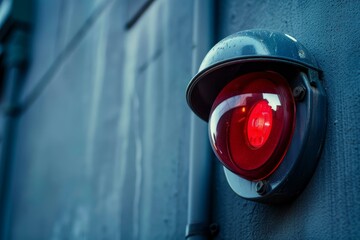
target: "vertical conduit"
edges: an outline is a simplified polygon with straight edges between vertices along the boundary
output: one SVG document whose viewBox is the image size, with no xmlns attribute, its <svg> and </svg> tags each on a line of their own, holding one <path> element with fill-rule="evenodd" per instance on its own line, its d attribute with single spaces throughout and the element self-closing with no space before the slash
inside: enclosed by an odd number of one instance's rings
<svg viewBox="0 0 360 240">
<path fill-rule="evenodd" d="M 209 145 L 207 129 L 207 123 L 201 120 L 193 114 L 191 116 L 191 127 L 189 177 L 188 211 L 188 215 L 185 238 L 193 240 L 199 240 L 208 239 L 210 235 L 209 225 L 210 223 L 210 201 L 211 197 L 210 190 L 211 175 L 212 171 L 211 150 Z M 194 0 L 193 47 L 192 72 L 194 76 L 197 72 L 202 60 L 213 44 L 214 38 L 214 0 Z"/>
<path fill-rule="evenodd" d="M 4 92 L 2 101 L 3 119 L 3 142 L 1 147 L 0 162 L 0 234 L 0 239 L 6 240 L 11 238 L 10 233 L 11 221 L 13 180 L 12 180 L 14 168 L 15 165 L 13 156 L 14 150 L 14 144 L 16 133 L 18 116 L 20 112 L 19 105 L 19 98 L 27 63 L 27 51 L 28 35 L 27 30 L 19 28 L 13 30 L 9 35 L 9 39 L 5 44 L 4 62 L 5 68 Z"/>
</svg>

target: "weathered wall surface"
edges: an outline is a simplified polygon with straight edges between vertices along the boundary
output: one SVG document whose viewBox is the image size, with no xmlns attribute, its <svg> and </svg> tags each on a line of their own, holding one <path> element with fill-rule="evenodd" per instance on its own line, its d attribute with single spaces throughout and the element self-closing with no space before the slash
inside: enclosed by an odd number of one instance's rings
<svg viewBox="0 0 360 240">
<path fill-rule="evenodd" d="M 360 3 L 356 1 L 248 1 L 225 0 L 219 2 L 218 39 L 240 30 L 252 28 L 262 28 L 289 33 L 303 43 L 315 56 L 324 72 L 323 80 L 328 96 L 328 122 L 325 146 L 317 169 L 312 179 L 301 196 L 292 203 L 285 206 L 271 206 L 254 203 L 244 200 L 235 195 L 227 184 L 221 167 L 217 163 L 214 197 L 214 221 L 219 223 L 221 227 L 220 234 L 217 239 L 360 239 L 360 209 L 359 205 L 360 197 L 358 184 L 360 180 L 359 171 L 360 166 L 359 157 L 359 137 L 360 126 L 357 121 L 360 117 L 359 109 L 360 105 L 360 44 L 359 40 L 360 32 Z"/>
<path fill-rule="evenodd" d="M 192 27 L 193 1 L 155 1 L 130 29 L 125 29 L 127 1 L 100 0 L 84 1 L 55 1 L 39 0 L 37 4 L 31 64 L 25 87 L 23 99 L 28 109 L 21 115 L 15 149 L 15 160 L 10 239 L 166 239 L 183 238 L 186 221 L 188 170 L 189 111 L 184 98 L 184 92 L 191 73 Z"/>
</svg>

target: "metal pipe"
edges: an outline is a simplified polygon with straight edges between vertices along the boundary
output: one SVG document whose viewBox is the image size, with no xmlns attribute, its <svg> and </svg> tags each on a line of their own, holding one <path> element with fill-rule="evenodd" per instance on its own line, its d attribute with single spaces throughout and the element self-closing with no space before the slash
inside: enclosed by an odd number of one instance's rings
<svg viewBox="0 0 360 240">
<path fill-rule="evenodd" d="M 5 71 L 5 87 L 2 102 L 2 114 L 3 122 L 2 126 L 3 132 L 0 159 L 0 227 L 1 231 L 0 239 L 10 239 L 9 232 L 11 220 L 12 200 L 13 180 L 12 180 L 15 162 L 13 158 L 15 135 L 16 137 L 17 124 L 19 109 L 19 98 L 26 66 L 27 56 L 27 44 L 28 36 L 26 31 L 21 29 L 16 29 L 10 34 L 10 38 L 5 45 L 5 55 L 4 59 Z"/>
<path fill-rule="evenodd" d="M 185 239 L 198 240 L 208 239 L 210 235 L 209 224 L 210 226 L 210 204 L 211 194 L 210 187 L 212 167 L 211 152 L 208 139 L 207 124 L 193 114 L 191 116 L 190 156 L 189 173 L 188 211 L 188 216 Z M 214 8 L 214 0 L 194 0 L 193 43 L 193 57 L 192 61 L 193 65 L 192 72 L 196 73 L 204 57 L 213 44 L 214 34 L 214 24 L 213 22 L 214 16 L 213 12 Z"/>
</svg>

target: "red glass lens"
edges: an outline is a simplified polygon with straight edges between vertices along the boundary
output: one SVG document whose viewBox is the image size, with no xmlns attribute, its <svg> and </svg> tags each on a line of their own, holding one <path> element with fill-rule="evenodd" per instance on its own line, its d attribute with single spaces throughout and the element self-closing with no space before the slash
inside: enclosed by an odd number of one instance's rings
<svg viewBox="0 0 360 240">
<path fill-rule="evenodd" d="M 295 122 L 295 103 L 289 86 L 285 79 L 279 74 L 272 72 L 257 72 L 241 76 L 228 83 L 218 95 L 214 102 L 211 112 L 209 122 L 209 135 L 212 146 L 216 154 L 222 163 L 229 169 L 235 173 L 249 180 L 256 180 L 263 179 L 270 175 L 279 165 L 283 159 L 290 143 Z"/>
</svg>

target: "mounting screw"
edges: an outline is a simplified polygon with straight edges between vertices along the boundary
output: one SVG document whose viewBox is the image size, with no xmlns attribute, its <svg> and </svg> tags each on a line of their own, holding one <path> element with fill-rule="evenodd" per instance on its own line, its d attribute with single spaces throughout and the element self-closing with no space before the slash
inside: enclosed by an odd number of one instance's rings
<svg viewBox="0 0 360 240">
<path fill-rule="evenodd" d="M 298 86 L 294 88 L 293 91 L 293 95 L 295 99 L 300 101 L 304 99 L 306 91 L 306 89 L 302 86 Z"/>
<path fill-rule="evenodd" d="M 209 227 L 210 235 L 212 236 L 216 236 L 219 232 L 219 225 L 216 223 L 212 223 L 212 225 L 211 223 Z"/>
<path fill-rule="evenodd" d="M 267 182 L 260 180 L 262 181 L 258 181 L 255 186 L 256 192 L 260 195 L 264 195 L 267 191 Z"/>
</svg>

